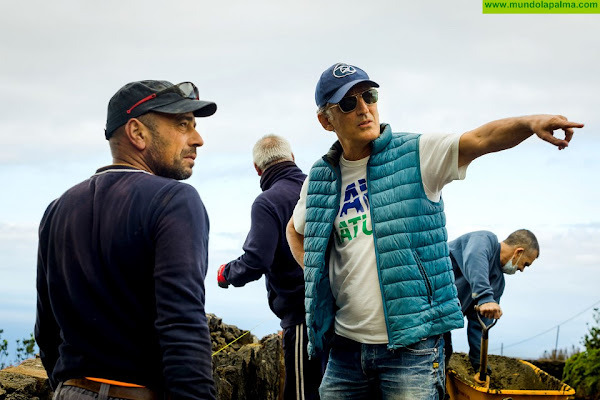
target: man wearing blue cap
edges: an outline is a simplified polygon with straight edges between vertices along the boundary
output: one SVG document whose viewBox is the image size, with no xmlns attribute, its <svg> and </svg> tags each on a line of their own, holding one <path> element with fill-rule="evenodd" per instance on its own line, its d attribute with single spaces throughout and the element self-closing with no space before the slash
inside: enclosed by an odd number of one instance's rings
<svg viewBox="0 0 600 400">
<path fill-rule="evenodd" d="M 179 399 L 216 399 L 212 375 L 211 344 L 204 307 L 209 224 L 207 213 L 197 192 L 192 186 L 179 182 L 192 174 L 197 148 L 204 144 L 196 128 L 195 117 L 207 117 L 216 112 L 216 103 L 199 100 L 197 88 L 189 81 L 175 85 L 169 82 L 149 80 L 129 83 L 120 89 L 109 101 L 105 135 L 111 149 L 113 164 L 99 169 L 88 179 L 68 190 L 48 207 L 40 224 L 37 273 L 38 302 L 35 335 L 41 358 L 57 400 L 106 400 L 110 398 L 153 400 L 162 398 Z"/>
<path fill-rule="evenodd" d="M 331 344 L 330 357 L 320 389 L 321 399 L 439 399 L 444 393 L 443 333 L 463 326 L 463 318 L 452 276 L 452 266 L 449 258 L 441 189 L 452 180 L 464 179 L 468 164 L 479 156 L 515 146 L 534 133 L 560 149 L 567 147 L 575 129 L 584 126 L 557 115 L 540 115 L 505 119 L 492 122 L 460 135 L 425 135 L 393 132 L 388 124 L 380 124 L 377 106 L 379 85 L 358 67 L 340 63 L 330 67 L 321 76 L 315 93 L 319 121 L 325 130 L 336 132 L 338 140 L 324 157 L 314 164 L 303 186 L 299 200 L 287 229 L 288 241 L 297 261 L 305 267 L 306 316 L 309 340 L 309 354 L 316 354 Z M 557 129 L 565 130 L 565 139 L 555 138 L 552 132 Z"/>
</svg>

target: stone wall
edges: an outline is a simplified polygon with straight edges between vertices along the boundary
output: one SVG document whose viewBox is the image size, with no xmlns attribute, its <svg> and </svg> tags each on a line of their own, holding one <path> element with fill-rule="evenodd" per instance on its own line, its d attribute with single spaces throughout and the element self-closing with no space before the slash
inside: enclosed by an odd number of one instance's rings
<svg viewBox="0 0 600 400">
<path fill-rule="evenodd" d="M 249 332 L 241 330 L 235 326 L 224 324 L 221 319 L 212 314 L 207 314 L 211 336 L 213 354 L 213 374 L 217 391 L 217 400 L 257 399 L 276 400 L 282 399 L 284 376 L 282 341 L 280 334 L 271 334 L 259 340 Z M 0 400 L 51 400 L 52 394 L 45 371 L 42 366 L 40 358 L 25 361 L 17 367 L 10 367 L 0 371 Z"/>
<path fill-rule="evenodd" d="M 30 359 L 25 361 L 16 367 L 10 367 L 0 371 L 0 400 L 24 400 L 28 399 L 37 400 L 51 400 L 52 394 L 48 381 L 46 373 L 41 364 L 40 359 Z"/>
<path fill-rule="evenodd" d="M 232 325 L 223 324 L 221 319 L 208 313 L 213 349 L 213 353 L 219 352 L 213 355 L 213 375 L 218 394 L 216 399 L 221 400 L 256 399 L 275 400 L 283 398 L 284 369 L 283 358 L 282 339 L 279 334 L 271 334 L 258 341 L 256 337 L 249 333 L 243 336 L 245 332 Z M 223 347 L 240 337 L 236 342 L 222 350 Z"/>
</svg>

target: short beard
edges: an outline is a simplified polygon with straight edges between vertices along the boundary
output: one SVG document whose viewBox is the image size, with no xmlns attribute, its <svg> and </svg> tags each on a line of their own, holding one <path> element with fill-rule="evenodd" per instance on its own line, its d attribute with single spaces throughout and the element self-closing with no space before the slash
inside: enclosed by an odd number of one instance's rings
<svg viewBox="0 0 600 400">
<path fill-rule="evenodd" d="M 152 145 L 147 148 L 147 163 L 151 170 L 155 175 L 178 180 L 183 180 L 187 179 L 192 175 L 192 171 L 186 171 L 182 164 L 182 160 L 174 160 L 172 165 L 166 165 L 163 160 L 162 151 L 165 145 L 165 140 L 157 133 L 156 126 L 152 123 L 145 123 L 149 129 L 152 136 Z"/>
<path fill-rule="evenodd" d="M 186 171 L 180 162 L 169 166 L 164 164 L 159 161 L 160 153 L 154 145 L 148 149 L 148 164 L 151 169 L 155 175 L 173 179 L 178 180 L 183 180 L 188 179 L 192 175 L 192 171 Z"/>
</svg>

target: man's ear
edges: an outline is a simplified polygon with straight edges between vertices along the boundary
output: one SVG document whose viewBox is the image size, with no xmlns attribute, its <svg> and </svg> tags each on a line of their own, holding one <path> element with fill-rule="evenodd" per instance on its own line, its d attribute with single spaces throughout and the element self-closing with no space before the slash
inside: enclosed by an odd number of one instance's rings
<svg viewBox="0 0 600 400">
<path fill-rule="evenodd" d="M 329 131 L 334 131 L 334 127 L 333 126 L 330 122 L 328 117 L 324 114 L 326 113 L 320 113 L 317 115 L 319 121 L 323 127 L 325 129 Z"/>
<path fill-rule="evenodd" d="M 150 135 L 150 131 L 141 121 L 136 118 L 132 118 L 125 124 L 125 135 L 129 141 L 134 147 L 140 151 L 142 151 L 148 146 Z"/>
<path fill-rule="evenodd" d="M 263 172 L 257 165 L 257 164 L 254 163 L 254 167 L 256 171 L 258 174 L 258 176 L 262 176 Z"/>
<path fill-rule="evenodd" d="M 516 247 L 514 251 L 514 255 L 517 257 L 519 257 L 524 253 L 525 249 L 524 247 Z"/>
</svg>

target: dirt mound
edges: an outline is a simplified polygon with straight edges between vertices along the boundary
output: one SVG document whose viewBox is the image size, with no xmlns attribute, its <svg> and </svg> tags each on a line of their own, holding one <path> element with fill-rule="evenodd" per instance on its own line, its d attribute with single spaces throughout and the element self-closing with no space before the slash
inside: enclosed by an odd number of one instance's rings
<svg viewBox="0 0 600 400">
<path fill-rule="evenodd" d="M 492 370 L 490 377 L 490 389 L 503 390 L 560 390 L 563 384 L 558 379 L 546 374 L 536 374 L 534 369 L 514 358 L 495 355 L 488 355 L 488 363 Z M 449 368 L 455 371 L 460 378 L 465 382 L 477 386 L 478 385 L 473 378 L 476 372 L 472 367 L 467 354 L 463 353 L 453 353 L 449 363 Z"/>
</svg>

